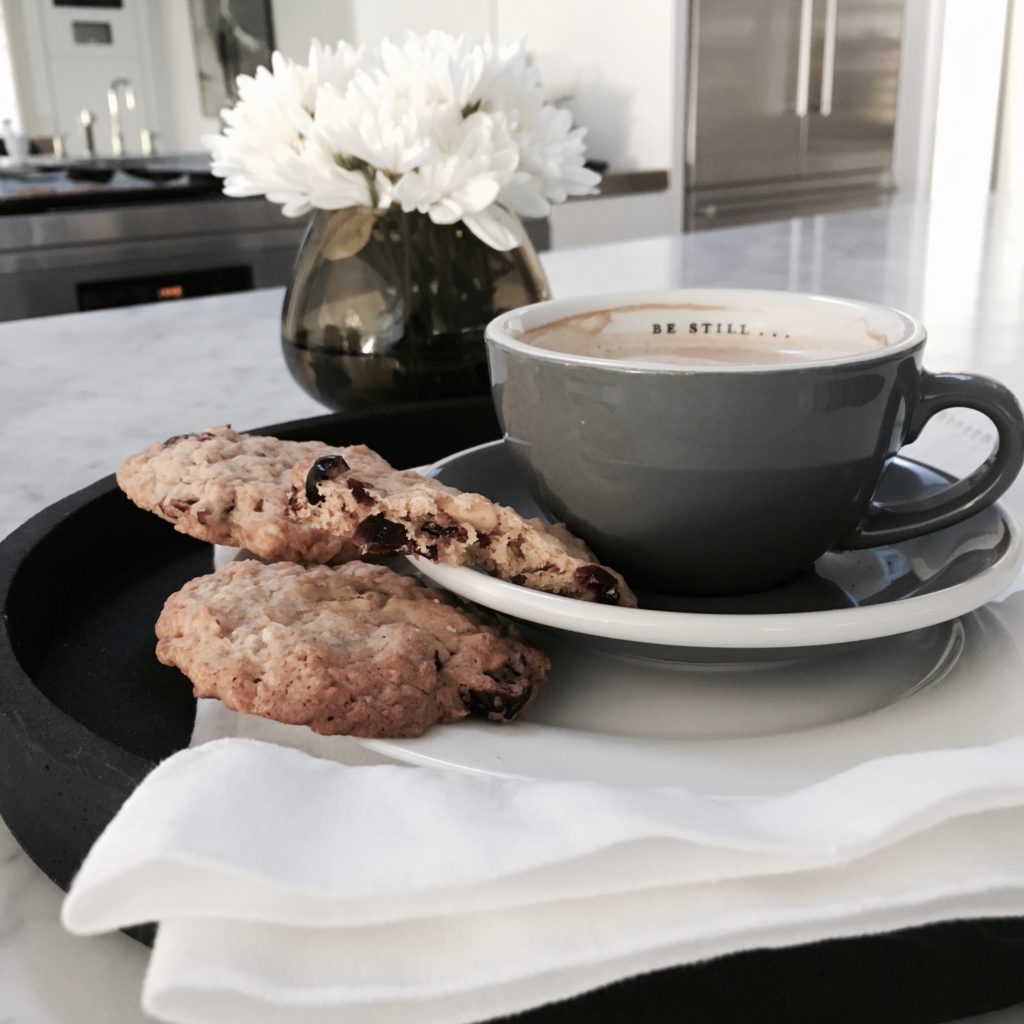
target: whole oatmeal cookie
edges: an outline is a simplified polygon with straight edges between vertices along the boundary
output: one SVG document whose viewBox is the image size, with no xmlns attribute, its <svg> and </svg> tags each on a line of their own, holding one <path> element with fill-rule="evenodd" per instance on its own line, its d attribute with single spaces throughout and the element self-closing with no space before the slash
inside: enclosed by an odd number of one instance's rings
<svg viewBox="0 0 1024 1024">
<path fill-rule="evenodd" d="M 526 645 L 512 626 L 501 626 L 495 617 L 458 605 L 453 598 L 386 567 L 357 561 L 338 566 L 302 566 L 290 563 L 265 564 L 251 560 L 231 563 L 211 574 L 193 580 L 168 599 L 156 625 L 157 657 L 165 664 L 178 667 L 192 681 L 197 697 L 218 697 L 227 707 L 292 724 L 304 724 L 319 733 L 375 737 L 415 737 L 435 723 L 454 722 L 471 714 L 498 721 L 515 718 L 545 680 L 550 664 L 545 654 Z"/>
<path fill-rule="evenodd" d="M 291 469 L 297 460 L 332 450 L 322 443 L 287 441 L 271 437 L 238 433 L 225 425 L 151 444 L 140 452 L 125 459 L 117 470 L 117 483 L 136 505 L 172 523 L 178 531 L 211 543 L 246 548 L 262 559 L 320 563 L 357 557 L 358 552 L 342 538 L 284 517 L 283 510 L 289 495 Z"/>
<path fill-rule="evenodd" d="M 447 564 L 478 566 L 512 582 L 559 595 L 611 604 L 636 606 L 636 599 L 620 574 L 598 562 L 586 545 L 561 526 L 550 526 L 537 519 L 526 519 L 509 507 L 496 504 L 481 494 L 463 492 L 413 471 L 397 471 L 371 449 L 361 445 L 307 455 L 294 466 L 288 516 L 352 540 L 364 557 L 396 553 L 416 554 Z"/>
</svg>

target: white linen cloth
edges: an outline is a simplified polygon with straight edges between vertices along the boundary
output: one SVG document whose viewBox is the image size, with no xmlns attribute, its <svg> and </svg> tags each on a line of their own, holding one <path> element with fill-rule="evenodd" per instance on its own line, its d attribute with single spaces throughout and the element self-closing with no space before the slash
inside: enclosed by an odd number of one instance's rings
<svg viewBox="0 0 1024 1024">
<path fill-rule="evenodd" d="M 987 747 L 913 754 L 873 761 L 797 792 L 774 798 L 731 802 L 696 796 L 683 788 L 632 790 L 575 782 L 511 780 L 392 765 L 347 766 L 259 740 L 221 739 L 172 755 L 140 785 L 90 852 L 64 903 L 63 921 L 71 931 L 85 935 L 157 919 L 161 924 L 144 988 L 143 1007 L 159 1019 L 186 1022 L 444 1022 L 478 1021 L 576 994 L 623 977 L 745 949 L 870 933 L 946 919 L 1024 914 L 1024 737 Z"/>
<path fill-rule="evenodd" d="M 977 748 L 912 753 L 875 760 L 786 795 L 735 801 L 699 796 L 681 787 L 639 790 L 584 783 L 503 779 L 387 764 L 354 743 L 237 715 L 203 701 L 192 746 L 162 763 L 132 795 L 90 852 L 64 903 L 63 924 L 77 934 L 91 934 L 150 921 L 161 923 L 142 994 L 145 1010 L 158 1019 L 193 1024 L 359 1022 L 363 1024 L 454 1024 L 488 1019 L 577 994 L 627 976 L 743 950 L 890 930 L 947 919 L 1024 914 L 1024 736 Z M 990 445 L 984 429 L 960 418 L 909 453 L 960 473 L 974 467 Z M 1024 509 L 1020 483 L 1006 502 L 1019 516 Z"/>
</svg>

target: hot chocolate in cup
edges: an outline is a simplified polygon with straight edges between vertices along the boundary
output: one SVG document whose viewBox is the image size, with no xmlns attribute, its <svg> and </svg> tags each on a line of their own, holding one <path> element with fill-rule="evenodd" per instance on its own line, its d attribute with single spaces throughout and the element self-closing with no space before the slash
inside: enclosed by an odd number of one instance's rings
<svg viewBox="0 0 1024 1024">
<path fill-rule="evenodd" d="M 493 399 L 511 455 L 542 507 L 589 543 L 603 562 L 619 569 L 634 587 L 680 595 L 736 594 L 765 589 L 795 578 L 830 548 L 860 548 L 895 543 L 958 523 L 998 500 L 1024 463 L 1024 418 L 1013 394 L 995 380 L 972 374 L 926 372 L 922 367 L 925 328 L 904 312 L 873 304 L 796 293 L 731 289 L 688 289 L 547 301 L 515 310 L 493 320 L 486 333 Z M 999 444 L 975 473 L 932 495 L 896 504 L 877 503 L 872 496 L 888 460 L 937 413 L 952 406 L 976 409 L 993 420 Z"/>
</svg>

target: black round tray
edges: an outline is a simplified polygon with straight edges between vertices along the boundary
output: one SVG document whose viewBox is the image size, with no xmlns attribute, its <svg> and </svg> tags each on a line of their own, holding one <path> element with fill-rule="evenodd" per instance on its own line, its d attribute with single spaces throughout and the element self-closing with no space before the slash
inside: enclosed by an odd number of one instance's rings
<svg viewBox="0 0 1024 1024">
<path fill-rule="evenodd" d="M 210 570 L 210 547 L 177 533 L 155 517 L 136 508 L 120 493 L 111 475 L 58 502 L 31 519 L 0 544 L 0 814 L 27 853 L 50 878 L 65 890 L 87 851 L 126 798 L 157 762 L 189 744 L 195 701 L 178 673 L 155 660 L 153 626 L 166 597 L 189 579 Z M 635 978 L 516 1018 L 532 1022 L 583 1020 L 676 1021 L 687 1015 L 704 1022 L 774 1019 L 841 1022 L 936 1022 L 1024 1002 L 1024 920 L 1005 919 L 950 923 L 872 937 L 745 953 Z M 342 445 L 365 442 L 398 466 L 420 465 L 501 435 L 488 398 L 410 405 L 361 413 L 331 415 L 263 428 L 257 432 Z"/>
</svg>

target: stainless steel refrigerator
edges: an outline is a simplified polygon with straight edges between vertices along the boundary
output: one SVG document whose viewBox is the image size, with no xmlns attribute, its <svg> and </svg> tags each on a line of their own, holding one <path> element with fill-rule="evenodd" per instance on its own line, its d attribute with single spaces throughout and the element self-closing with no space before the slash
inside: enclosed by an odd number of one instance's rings
<svg viewBox="0 0 1024 1024">
<path fill-rule="evenodd" d="M 903 13 L 903 0 L 691 0 L 686 148 L 686 230 L 692 230 L 875 204 L 891 194 L 891 171 Z"/>
</svg>

